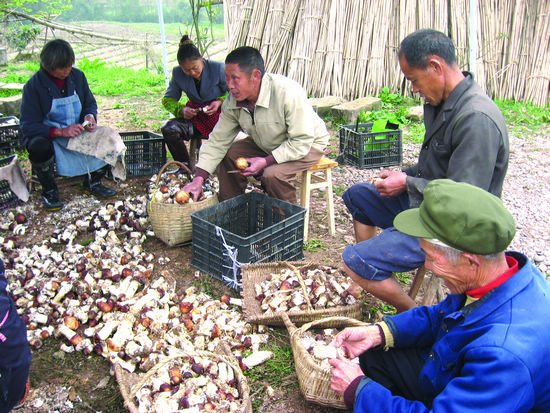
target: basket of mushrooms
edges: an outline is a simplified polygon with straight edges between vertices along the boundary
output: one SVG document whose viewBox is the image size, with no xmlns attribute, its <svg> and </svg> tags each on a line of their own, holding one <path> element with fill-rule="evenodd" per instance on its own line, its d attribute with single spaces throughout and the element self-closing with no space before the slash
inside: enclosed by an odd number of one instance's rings
<svg viewBox="0 0 550 413">
<path fill-rule="evenodd" d="M 148 211 L 154 233 L 159 238 L 169 246 L 173 246 L 181 244 L 191 240 L 192 236 L 192 223 L 190 214 L 195 211 L 214 205 L 218 202 L 217 195 L 210 191 L 204 191 L 200 200 L 195 203 L 190 194 L 182 189 L 190 180 L 191 172 L 185 165 L 177 161 L 170 161 L 165 164 L 158 173 L 148 205 Z M 168 167 L 175 164 L 180 167 L 186 173 L 165 173 Z"/>
<path fill-rule="evenodd" d="M 360 319 L 364 303 L 364 293 L 362 288 L 337 269 L 332 267 L 306 262 L 283 262 L 249 264 L 243 265 L 241 273 L 242 279 L 243 312 L 247 320 L 252 323 L 265 325 L 280 326 L 284 324 L 280 313 L 287 313 L 291 321 L 298 325 L 317 319 L 333 316 L 342 316 Z"/>
<path fill-rule="evenodd" d="M 135 374 L 127 372 L 118 364 L 114 364 L 115 376 L 126 406 L 131 413 L 151 412 L 200 411 L 217 411 L 241 413 L 252 413 L 252 408 L 247 381 L 242 372 L 237 361 L 226 344 L 221 342 L 215 352 L 195 350 L 191 346 L 185 349 L 172 347 L 163 348 L 163 356 L 146 374 Z"/>
</svg>

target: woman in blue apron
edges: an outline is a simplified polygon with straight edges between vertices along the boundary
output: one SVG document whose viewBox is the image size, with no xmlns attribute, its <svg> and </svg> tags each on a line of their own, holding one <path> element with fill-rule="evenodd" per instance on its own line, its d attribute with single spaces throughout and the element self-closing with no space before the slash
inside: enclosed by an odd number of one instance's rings
<svg viewBox="0 0 550 413">
<path fill-rule="evenodd" d="M 108 166 L 103 160 L 67 149 L 68 141 L 86 131 L 92 131 L 96 128 L 97 105 L 83 72 L 71 66 L 75 63 L 74 51 L 67 41 L 56 39 L 47 43 L 42 50 L 40 57 L 41 69 L 31 77 L 23 89 L 20 126 L 32 166 L 42 186 L 42 196 L 45 208 L 49 210 L 59 210 L 62 205 L 57 186 L 54 179 L 54 161 L 58 175 L 64 176 L 75 176 L 84 175 L 84 187 L 86 191 L 99 197 L 108 198 L 116 195 L 116 191 L 102 185 L 101 180 L 107 171 Z"/>
</svg>

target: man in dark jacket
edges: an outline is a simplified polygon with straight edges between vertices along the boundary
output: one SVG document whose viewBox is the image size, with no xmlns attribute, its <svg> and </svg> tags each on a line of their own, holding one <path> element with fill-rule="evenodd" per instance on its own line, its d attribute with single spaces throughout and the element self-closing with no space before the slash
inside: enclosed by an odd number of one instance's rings
<svg viewBox="0 0 550 413">
<path fill-rule="evenodd" d="M 515 224 L 513 218 L 497 197 L 473 185 L 443 179 L 430 182 L 425 189 L 421 207 L 403 211 L 395 218 L 394 225 L 400 232 L 420 238 L 420 244 L 426 255 L 425 265 L 434 275 L 443 279 L 451 294 L 439 304 L 431 307 L 417 307 L 370 326 L 345 329 L 336 336 L 334 344 L 352 357 L 359 356 L 359 365 L 345 359 L 332 359 L 332 389 L 344 395 L 348 408 L 353 407 L 355 413 L 400 412 L 546 412 L 550 411 L 550 371 L 545 362 L 550 356 L 550 320 L 546 314 L 550 305 L 550 286 L 542 274 L 521 253 L 504 251 L 515 235 Z"/>
<path fill-rule="evenodd" d="M 421 266 L 425 257 L 416 238 L 405 235 L 395 230 L 392 225 L 394 217 L 401 211 L 421 204 L 423 190 L 431 180 L 446 178 L 475 185 L 500 197 L 508 163 L 509 153 L 508 137 L 503 117 L 498 108 L 474 81 L 471 74 L 461 71 L 456 62 L 454 46 L 450 37 L 429 28 L 412 33 L 403 40 L 398 54 L 401 70 L 412 85 L 413 91 L 425 99 L 424 112 L 426 131 L 417 164 L 400 171 L 382 170 L 373 183 L 359 183 L 348 189 L 342 197 L 353 218 L 357 245 L 349 245 L 343 254 L 344 268 L 348 275 L 366 290 L 382 300 L 391 304 L 400 312 L 416 306 L 391 275 L 395 272 L 405 272 Z M 384 230 L 377 236 L 377 227 Z"/>
</svg>

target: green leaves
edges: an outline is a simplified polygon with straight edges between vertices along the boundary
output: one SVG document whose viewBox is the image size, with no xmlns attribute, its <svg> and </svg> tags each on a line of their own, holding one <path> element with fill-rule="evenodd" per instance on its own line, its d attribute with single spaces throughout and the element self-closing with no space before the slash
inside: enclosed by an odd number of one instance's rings
<svg viewBox="0 0 550 413">
<path fill-rule="evenodd" d="M 17 23 L 10 27 L 5 34 L 5 38 L 9 46 L 15 49 L 19 52 L 22 52 L 26 47 L 26 46 L 34 40 L 40 32 L 40 27 L 36 25 L 29 25 Z"/>
</svg>

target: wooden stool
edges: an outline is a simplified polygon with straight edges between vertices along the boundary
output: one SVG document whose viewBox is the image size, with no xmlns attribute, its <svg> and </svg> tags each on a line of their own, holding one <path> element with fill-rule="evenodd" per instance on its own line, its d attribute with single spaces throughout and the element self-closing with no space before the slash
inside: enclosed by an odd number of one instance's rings
<svg viewBox="0 0 550 413">
<path fill-rule="evenodd" d="M 338 166 L 338 163 L 324 156 L 316 164 L 301 173 L 301 182 L 297 186 L 299 186 L 300 200 L 300 205 L 306 209 L 304 221 L 304 241 L 307 241 L 308 235 L 310 200 L 310 194 L 312 189 L 325 189 L 325 197 L 327 205 L 329 226 L 329 231 L 330 235 L 335 235 L 335 222 L 334 213 L 333 194 L 332 177 L 331 172 L 332 168 Z"/>
<path fill-rule="evenodd" d="M 443 299 L 442 280 L 438 277 L 436 277 L 432 274 L 428 282 L 421 305 L 432 305 L 437 303 Z M 408 294 L 411 298 L 411 299 L 415 300 L 417 294 L 420 288 L 425 277 L 426 271 L 427 271 L 424 265 L 423 265 L 417 269 L 414 279 Z"/>
<path fill-rule="evenodd" d="M 199 151 L 202 144 L 202 139 L 205 138 L 201 135 L 195 135 L 190 139 L 189 146 L 189 168 L 194 174 L 197 161 L 198 163 Z"/>
</svg>

